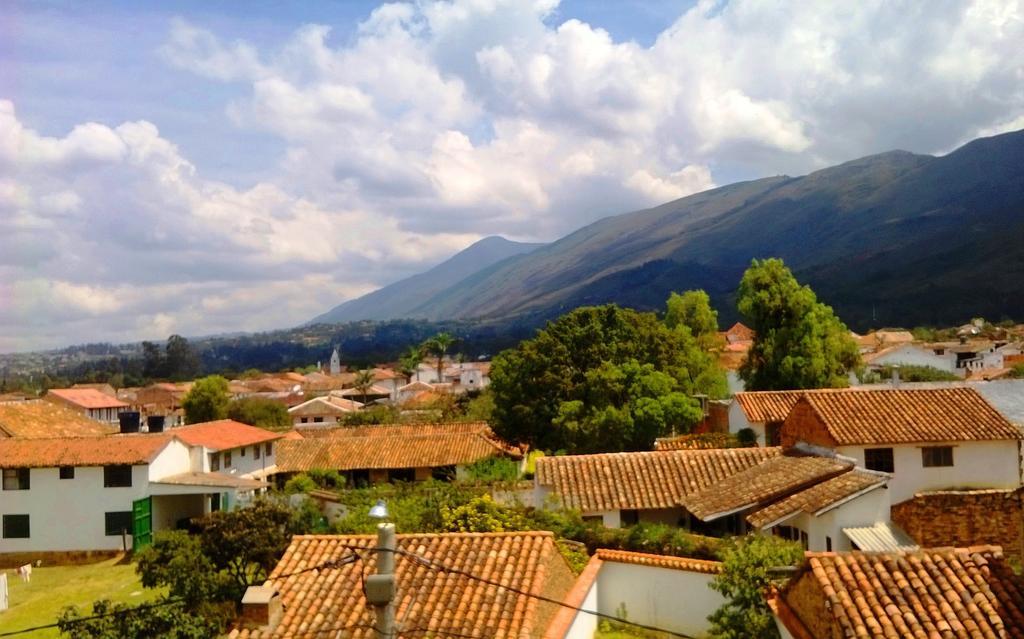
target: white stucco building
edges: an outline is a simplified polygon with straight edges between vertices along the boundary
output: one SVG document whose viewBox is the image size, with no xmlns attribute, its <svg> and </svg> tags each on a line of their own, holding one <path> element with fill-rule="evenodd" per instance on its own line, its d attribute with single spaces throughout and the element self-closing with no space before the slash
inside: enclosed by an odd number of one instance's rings
<svg viewBox="0 0 1024 639">
<path fill-rule="evenodd" d="M 801 443 L 827 448 L 854 460 L 860 467 L 891 474 L 890 499 L 894 505 L 910 498 L 917 492 L 950 489 L 1016 488 L 1021 485 L 1021 430 L 1012 424 L 972 388 L 953 387 L 934 389 L 835 390 L 806 392 L 793 407 L 781 430 L 781 445 L 791 446 Z"/>
<path fill-rule="evenodd" d="M 138 433 L 53 439 L 0 438 L 0 467 L 3 481 L 0 493 L 0 553 L 54 553 L 75 551 L 120 550 L 149 542 L 153 532 L 176 527 L 194 517 L 247 502 L 266 485 L 256 479 L 274 466 L 275 444 L 280 435 L 227 420 L 179 428 L 165 433 Z M 220 471 L 211 470 L 211 461 L 219 454 L 221 461 Z"/>
<path fill-rule="evenodd" d="M 129 404 L 93 388 L 71 388 L 67 389 L 51 389 L 44 395 L 44 399 L 69 407 L 94 420 L 112 424 L 118 424 L 118 414 L 130 408 Z"/>
</svg>

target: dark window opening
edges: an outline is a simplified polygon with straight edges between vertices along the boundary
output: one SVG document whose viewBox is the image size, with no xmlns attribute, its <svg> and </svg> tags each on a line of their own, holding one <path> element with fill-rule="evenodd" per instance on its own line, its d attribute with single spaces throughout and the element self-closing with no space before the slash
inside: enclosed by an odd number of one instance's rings
<svg viewBox="0 0 1024 639">
<path fill-rule="evenodd" d="M 876 448 L 874 449 L 865 449 L 865 467 L 870 470 L 892 473 L 894 472 L 893 448 Z"/>
<path fill-rule="evenodd" d="M 121 535 L 123 531 L 128 534 L 132 533 L 133 518 L 132 511 L 105 512 L 105 536 L 117 536 Z"/>
<path fill-rule="evenodd" d="M 30 538 L 30 518 L 28 514 L 13 514 L 11 515 L 4 515 L 2 519 L 2 536 L 7 539 L 26 538 Z"/>
<path fill-rule="evenodd" d="M 71 466 L 63 466 L 59 468 L 59 479 L 63 480 L 70 479 L 74 479 L 75 475 L 75 467 Z"/>
<path fill-rule="evenodd" d="M 389 480 L 392 481 L 411 482 L 415 480 L 415 469 L 411 468 L 407 468 L 405 469 L 394 469 L 389 471 Z"/>
<path fill-rule="evenodd" d="M 620 525 L 623 527 L 637 524 L 639 520 L 639 515 L 638 510 L 632 509 L 620 510 Z"/>
<path fill-rule="evenodd" d="M 443 481 L 450 481 L 456 479 L 456 466 L 452 465 L 448 466 L 442 466 L 431 468 L 431 475 L 433 479 Z"/>
<path fill-rule="evenodd" d="M 932 447 L 926 447 L 922 448 L 922 463 L 924 467 L 950 467 L 954 465 L 953 456 L 953 450 L 952 446 L 936 446 Z"/>
<path fill-rule="evenodd" d="M 104 487 L 132 487 L 132 466 L 127 465 L 104 466 Z"/>
</svg>

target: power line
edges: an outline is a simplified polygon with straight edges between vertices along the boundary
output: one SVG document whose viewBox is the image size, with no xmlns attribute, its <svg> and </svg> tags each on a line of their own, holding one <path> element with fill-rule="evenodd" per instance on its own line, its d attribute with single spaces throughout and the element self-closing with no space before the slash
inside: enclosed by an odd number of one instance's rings
<svg viewBox="0 0 1024 639">
<path fill-rule="evenodd" d="M 684 639 L 696 639 L 691 636 L 663 628 L 634 622 L 627 619 L 587 609 L 569 604 L 563 601 L 523 590 L 500 582 L 476 575 L 467 571 L 438 563 L 412 552 L 396 548 L 395 553 L 409 558 L 416 563 L 438 571 L 462 576 L 521 595 L 574 610 L 579 613 L 587 614 L 611 621 L 654 632 L 663 633 Z"/>
<path fill-rule="evenodd" d="M 68 620 L 64 623 L 69 626 L 113 616 L 130 614 L 138 611 L 170 606 L 185 603 L 185 598 L 174 598 L 151 604 L 142 604 L 125 609 L 111 611 Z M 325 561 L 320 564 L 275 577 L 275 579 L 285 578 L 318 570 L 336 568 L 363 559 L 354 552 L 343 557 L 333 560 Z M 10 637 L 48 629 L 59 628 L 60 622 L 56 622 L 12 631 L 0 632 L 0 637 Z M 246 586 L 260 585 L 262 581 L 258 583 L 247 583 Z"/>
</svg>

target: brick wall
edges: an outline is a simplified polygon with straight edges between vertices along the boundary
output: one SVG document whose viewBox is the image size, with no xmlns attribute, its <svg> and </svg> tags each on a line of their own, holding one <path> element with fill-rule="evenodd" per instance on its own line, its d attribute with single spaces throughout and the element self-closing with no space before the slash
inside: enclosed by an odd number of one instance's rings
<svg viewBox="0 0 1024 639">
<path fill-rule="evenodd" d="M 1010 490 L 942 491 L 918 493 L 913 499 L 891 506 L 891 519 L 901 527 L 922 547 L 956 546 L 960 547 L 983 544 L 1002 545 L 1005 555 L 1021 562 L 1024 558 L 1024 489 Z"/>
<path fill-rule="evenodd" d="M 832 615 L 826 608 L 826 595 L 810 570 L 807 570 L 785 587 L 784 595 L 786 602 L 810 634 L 817 639 L 829 639 L 835 637 L 841 637 L 841 632 Z"/>
<path fill-rule="evenodd" d="M 780 432 L 780 444 L 787 449 L 799 442 L 803 442 L 814 445 L 829 448 L 834 448 L 836 443 L 806 400 L 801 399 L 792 409 L 784 422 Z"/>
</svg>

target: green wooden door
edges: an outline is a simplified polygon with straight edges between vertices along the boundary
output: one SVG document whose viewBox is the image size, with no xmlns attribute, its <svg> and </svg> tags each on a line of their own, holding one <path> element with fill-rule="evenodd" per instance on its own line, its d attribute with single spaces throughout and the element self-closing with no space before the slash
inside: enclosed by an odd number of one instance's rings
<svg viewBox="0 0 1024 639">
<path fill-rule="evenodd" d="M 137 551 L 146 546 L 152 543 L 152 506 L 151 497 L 145 498 L 133 501 L 133 525 L 132 529 L 133 541 L 133 551 Z"/>
</svg>

